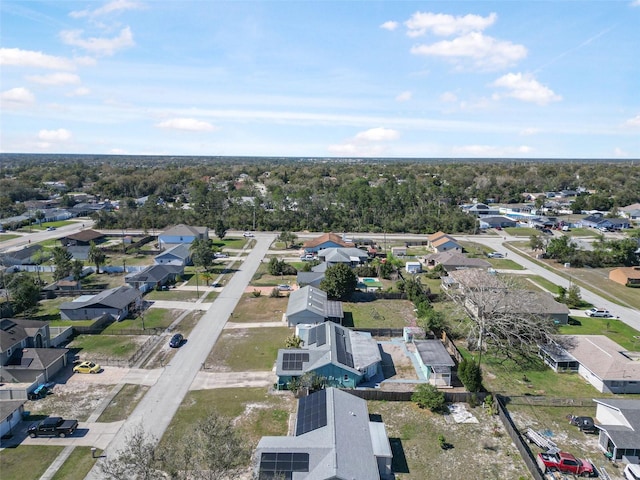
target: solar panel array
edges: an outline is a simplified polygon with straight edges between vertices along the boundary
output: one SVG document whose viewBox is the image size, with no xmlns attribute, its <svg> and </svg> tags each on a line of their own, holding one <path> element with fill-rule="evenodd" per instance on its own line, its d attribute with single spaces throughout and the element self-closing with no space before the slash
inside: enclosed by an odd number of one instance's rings
<svg viewBox="0 0 640 480">
<path fill-rule="evenodd" d="M 261 454 L 259 470 L 259 480 L 269 480 L 273 479 L 284 480 L 292 480 L 292 472 L 309 472 L 309 453 L 300 453 L 266 452 Z"/>
<path fill-rule="evenodd" d="M 309 353 L 284 353 L 283 356 L 282 369 L 289 371 L 298 371 L 302 370 L 303 363 L 308 362 L 309 360 Z"/>
<path fill-rule="evenodd" d="M 346 337 L 345 332 L 337 327 L 335 327 L 336 337 L 336 349 L 338 362 L 344 365 L 346 365 L 352 368 L 354 367 L 353 357 L 352 354 L 347 351 L 346 342 Z"/>
<path fill-rule="evenodd" d="M 318 429 L 327 425 L 326 396 L 326 390 L 319 391 L 299 399 L 296 427 L 296 436 Z"/>
<path fill-rule="evenodd" d="M 316 327 L 316 338 L 317 346 L 321 346 L 325 344 L 326 344 L 326 329 L 324 324 L 323 324 Z"/>
<path fill-rule="evenodd" d="M 314 327 L 309 330 L 308 343 L 310 345 L 316 343 L 316 334 L 318 327 Z"/>
</svg>

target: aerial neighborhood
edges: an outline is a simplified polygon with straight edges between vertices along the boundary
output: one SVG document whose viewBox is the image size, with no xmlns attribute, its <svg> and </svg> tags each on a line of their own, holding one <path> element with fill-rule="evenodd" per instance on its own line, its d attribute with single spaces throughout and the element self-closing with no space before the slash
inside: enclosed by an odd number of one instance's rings
<svg viewBox="0 0 640 480">
<path fill-rule="evenodd" d="M 640 460 L 640 199 L 620 185 L 618 198 L 603 187 L 595 165 L 557 165 L 559 181 L 532 182 L 517 191 L 498 182 L 483 188 L 494 174 L 523 166 L 472 165 L 476 181 L 462 188 L 454 167 L 332 163 L 311 174 L 297 163 L 255 163 L 220 165 L 139 165 L 140 174 L 87 161 L 84 179 L 76 165 L 74 186 L 62 180 L 21 188 L 19 163 L 5 167 L 0 224 L 0 465 L 11 472 L 18 453 L 34 465 L 35 479 L 51 468 L 61 471 L 75 454 L 84 459 L 78 478 L 122 478 L 112 472 L 133 471 L 187 478 L 292 479 L 360 479 L 559 478 L 557 474 L 629 479 Z M 637 178 L 638 171 L 614 164 L 615 179 Z M 35 163 L 51 179 L 65 166 Z M 588 418 L 592 428 L 584 432 L 574 418 Z"/>
</svg>

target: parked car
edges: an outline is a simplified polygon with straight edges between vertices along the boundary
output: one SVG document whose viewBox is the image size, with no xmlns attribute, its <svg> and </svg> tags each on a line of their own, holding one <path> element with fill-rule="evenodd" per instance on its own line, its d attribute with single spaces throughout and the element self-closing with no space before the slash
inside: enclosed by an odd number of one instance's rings
<svg viewBox="0 0 640 480">
<path fill-rule="evenodd" d="M 182 344 L 184 340 L 184 338 L 182 334 L 178 333 L 173 335 L 168 345 L 172 348 L 179 348 Z"/>
<path fill-rule="evenodd" d="M 94 374 L 99 373 L 102 369 L 100 365 L 90 361 L 83 361 L 73 367 L 73 373 L 85 373 Z"/>
<path fill-rule="evenodd" d="M 311 254 L 305 254 L 300 257 L 301 260 L 306 261 L 314 260 L 316 258 L 315 255 Z"/>
<path fill-rule="evenodd" d="M 486 255 L 490 258 L 504 258 L 504 256 L 502 253 L 498 252 L 491 252 Z"/>
<path fill-rule="evenodd" d="M 41 421 L 30 426 L 27 432 L 30 437 L 33 438 L 40 436 L 57 436 L 63 438 L 72 434 L 78 427 L 78 420 L 65 420 L 60 417 L 49 417 Z"/>
<path fill-rule="evenodd" d="M 567 418 L 569 418 L 569 422 L 573 425 L 578 426 L 581 431 L 585 433 L 596 433 L 597 431 L 594 422 L 593 418 L 588 416 L 577 416 L 571 415 Z"/>
<path fill-rule="evenodd" d="M 567 232 L 571 231 L 569 226 L 565 225 L 561 227 L 562 231 Z"/>
<path fill-rule="evenodd" d="M 626 480 L 640 480 L 640 465 L 638 464 L 627 464 L 625 468 L 624 469 L 623 473 Z"/>
<path fill-rule="evenodd" d="M 578 476 L 587 477 L 596 476 L 597 473 L 592 463 L 584 459 L 579 459 L 569 453 L 563 451 L 555 453 L 538 453 L 537 460 L 539 466 L 543 472 L 552 471 L 559 471 L 565 473 L 570 473 Z"/>
<path fill-rule="evenodd" d="M 50 231 L 55 231 L 56 229 L 56 227 L 50 226 L 45 230 Z"/>
<path fill-rule="evenodd" d="M 285 284 L 281 284 L 277 286 L 277 289 L 280 291 L 291 291 L 292 289 L 293 288 L 289 285 Z"/>
<path fill-rule="evenodd" d="M 214 258 L 228 258 L 228 254 L 226 253 L 221 252 L 217 252 L 215 253 L 214 254 Z"/>
<path fill-rule="evenodd" d="M 597 317 L 608 318 L 612 316 L 610 312 L 607 310 L 603 308 L 598 308 L 594 307 L 584 312 L 586 315 L 590 317 Z"/>
<path fill-rule="evenodd" d="M 247 238 L 256 236 L 253 233 L 249 232 L 244 232 L 243 235 L 243 237 Z"/>
</svg>

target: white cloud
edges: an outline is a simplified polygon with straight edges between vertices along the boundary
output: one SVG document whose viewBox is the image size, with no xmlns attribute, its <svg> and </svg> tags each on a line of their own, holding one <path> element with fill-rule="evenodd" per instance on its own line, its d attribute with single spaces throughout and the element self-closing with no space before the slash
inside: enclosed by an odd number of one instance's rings
<svg viewBox="0 0 640 480">
<path fill-rule="evenodd" d="M 386 150 L 383 146 L 377 145 L 364 145 L 348 143 L 332 145 L 328 146 L 328 151 L 332 154 L 337 156 L 350 157 L 356 156 L 361 157 L 367 157 L 384 156 Z"/>
<path fill-rule="evenodd" d="M 640 0 L 633 0 L 630 5 L 633 7 L 640 7 Z"/>
<path fill-rule="evenodd" d="M 627 157 L 628 155 L 628 153 L 622 149 L 618 147 L 615 147 L 613 151 L 613 155 L 617 157 Z"/>
<path fill-rule="evenodd" d="M 98 55 L 102 55 L 111 56 L 118 50 L 135 45 L 131 30 L 128 26 L 123 28 L 118 36 L 113 38 L 97 38 L 99 37 L 82 38 L 83 30 L 73 30 L 61 31 L 60 36 L 61 40 L 66 44 L 79 47 Z"/>
<path fill-rule="evenodd" d="M 531 74 L 514 73 L 510 73 L 501 77 L 494 82 L 491 86 L 505 88 L 507 92 L 505 96 L 517 99 L 523 101 L 536 103 L 541 105 L 545 105 L 551 102 L 563 100 L 561 96 L 556 94 L 552 90 L 538 82 Z"/>
<path fill-rule="evenodd" d="M 89 95 L 91 92 L 89 88 L 85 87 L 79 87 L 74 90 L 74 91 L 67 94 L 67 96 L 71 97 L 84 96 Z"/>
<path fill-rule="evenodd" d="M 45 75 L 33 75 L 25 77 L 30 81 L 39 84 L 48 85 L 57 85 L 80 84 L 80 77 L 75 74 L 63 72 L 54 73 Z"/>
<path fill-rule="evenodd" d="M 528 51 L 524 46 L 505 41 L 501 41 L 489 36 L 486 36 L 479 32 L 471 32 L 451 40 L 437 42 L 429 45 L 418 45 L 411 48 L 411 53 L 416 55 L 445 57 L 453 60 L 472 59 L 477 67 L 493 69 L 494 68 L 503 68 L 516 62 L 526 57 Z"/>
<path fill-rule="evenodd" d="M 66 141 L 70 139 L 72 135 L 70 131 L 62 128 L 55 130 L 40 130 L 38 134 L 38 139 L 48 144 L 52 142 L 61 142 Z"/>
<path fill-rule="evenodd" d="M 211 124 L 207 122 L 194 119 L 190 118 L 175 118 L 160 122 L 155 126 L 160 128 L 181 130 L 190 131 L 212 131 L 217 128 Z"/>
<path fill-rule="evenodd" d="M 530 154 L 533 150 L 530 146 L 503 147 L 487 145 L 467 145 L 465 146 L 452 147 L 452 152 L 456 155 L 478 157 L 506 157 Z"/>
<path fill-rule="evenodd" d="M 353 140 L 360 141 L 371 142 L 390 141 L 398 139 L 400 135 L 397 130 L 389 129 L 382 127 L 378 127 L 357 133 Z"/>
<path fill-rule="evenodd" d="M 73 62 L 68 59 L 60 57 L 45 54 L 41 52 L 32 51 L 15 48 L 0 48 L 0 65 L 34 67 L 59 70 L 74 70 L 75 66 Z"/>
<path fill-rule="evenodd" d="M 626 126 L 633 127 L 640 127 L 640 115 L 636 115 L 635 117 L 628 119 L 625 123 Z M 639 1 L 640 3 L 640 0 L 638 0 Z"/>
<path fill-rule="evenodd" d="M 402 92 L 396 96 L 396 100 L 400 102 L 405 102 L 411 100 L 412 96 L 412 92 L 410 91 L 406 91 Z"/>
<path fill-rule="evenodd" d="M 101 16 L 115 12 L 138 9 L 144 8 L 141 3 L 129 0 L 114 0 L 94 10 L 87 9 L 80 11 L 73 11 L 68 15 L 73 18 L 94 17 Z"/>
<path fill-rule="evenodd" d="M 443 92 L 445 93 L 441 94 L 439 98 L 441 102 L 446 103 L 451 103 L 455 102 L 459 99 L 458 98 L 454 93 L 450 92 Z"/>
<path fill-rule="evenodd" d="M 538 134 L 540 131 L 539 129 L 535 128 L 526 128 L 522 130 L 518 133 L 522 136 L 529 136 Z"/>
<path fill-rule="evenodd" d="M 35 97 L 33 93 L 27 89 L 23 87 L 17 87 L 12 89 L 5 91 L 0 94 L 0 100 L 3 107 L 14 106 L 26 106 L 35 103 Z"/>
<path fill-rule="evenodd" d="M 399 25 L 399 23 L 395 21 L 387 21 L 380 25 L 380 28 L 385 29 L 390 31 L 394 31 Z"/>
<path fill-rule="evenodd" d="M 446 14 L 437 14 L 431 13 L 415 12 L 410 19 L 405 22 L 407 29 L 407 35 L 410 37 L 416 37 L 431 33 L 438 36 L 442 36 L 463 35 L 473 31 L 481 31 L 494 24 L 497 19 L 497 15 L 493 12 L 487 17 L 471 14 L 463 16 L 454 16 Z"/>
</svg>

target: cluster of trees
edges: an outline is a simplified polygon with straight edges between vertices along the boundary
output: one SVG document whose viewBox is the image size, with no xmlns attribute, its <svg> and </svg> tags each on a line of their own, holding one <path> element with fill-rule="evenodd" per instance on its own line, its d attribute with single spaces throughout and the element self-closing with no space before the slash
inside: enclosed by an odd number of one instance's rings
<svg viewBox="0 0 640 480">
<path fill-rule="evenodd" d="M 96 215 L 98 229 L 115 227 L 157 229 L 176 223 L 203 224 L 212 227 L 222 220 L 231 228 L 277 231 L 316 231 L 431 232 L 439 230 L 454 232 L 472 232 L 476 220 L 460 211 L 459 205 L 474 199 L 510 203 L 522 202 L 522 192 L 539 192 L 582 187 L 597 190 L 598 194 L 579 196 L 576 205 L 595 208 L 622 206 L 640 201 L 640 173 L 632 164 L 623 162 L 545 162 L 540 161 L 478 162 L 375 160 L 352 162 L 313 162 L 290 159 L 119 157 L 114 158 L 81 156 L 48 158 L 5 155 L 4 178 L 0 179 L 0 218 L 21 214 L 25 208 L 19 201 L 47 198 L 49 193 L 41 181 L 64 179 L 70 189 L 81 189 L 102 199 L 120 199 L 121 207 L 117 213 L 101 212 Z M 148 195 L 146 203 L 140 205 L 134 200 Z M 67 197 L 62 200 L 67 205 L 73 203 L 73 198 Z"/>
<path fill-rule="evenodd" d="M 601 234 L 598 241 L 592 243 L 593 250 L 583 250 L 567 236 L 563 235 L 549 240 L 546 244 L 539 235 L 531 236 L 530 247 L 535 250 L 545 249 L 547 256 L 561 263 L 569 263 L 575 267 L 589 266 L 595 268 L 617 266 L 630 266 L 637 265 L 640 261 L 640 254 L 638 254 L 638 239 L 640 236 L 640 232 L 636 232 L 630 238 L 606 240 Z"/>
</svg>

